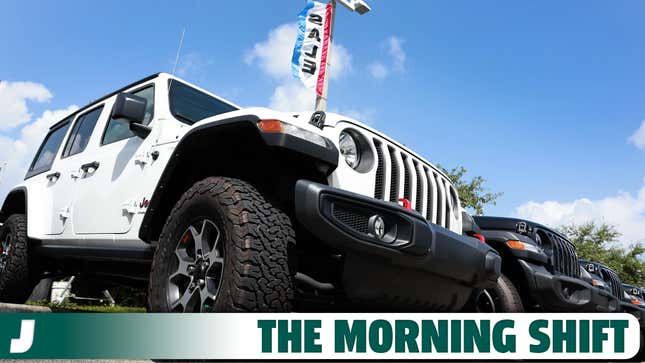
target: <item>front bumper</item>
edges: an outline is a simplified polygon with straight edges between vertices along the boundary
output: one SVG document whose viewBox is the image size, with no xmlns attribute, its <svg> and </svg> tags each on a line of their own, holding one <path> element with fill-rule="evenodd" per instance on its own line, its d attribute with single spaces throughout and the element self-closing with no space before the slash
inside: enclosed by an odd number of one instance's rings
<svg viewBox="0 0 645 363">
<path fill-rule="evenodd" d="M 343 252 L 345 259 L 343 274 L 343 285 L 348 298 L 356 300 L 367 300 L 372 303 L 390 305 L 396 301 L 427 310 L 458 310 L 465 304 L 473 288 L 485 288 L 493 285 L 499 276 L 501 265 L 501 258 L 493 249 L 473 238 L 463 236 L 428 222 L 418 213 L 405 209 L 394 203 L 389 203 L 301 179 L 296 185 L 295 196 L 297 217 L 300 223 L 324 244 Z M 374 225 L 375 216 L 380 216 L 384 222 L 384 236 L 379 238 Z"/>
<path fill-rule="evenodd" d="M 636 317 L 639 321 L 641 329 L 645 329 L 645 308 L 643 307 L 636 306 L 628 302 L 622 301 L 621 300 L 620 306 L 622 311 L 631 314 Z"/>
<path fill-rule="evenodd" d="M 620 302 L 608 292 L 597 288 L 580 279 L 562 275 L 554 275 L 543 266 L 531 263 L 525 260 L 519 260 L 520 265 L 524 271 L 528 286 L 528 290 L 532 299 L 542 307 L 549 311 L 574 312 L 613 312 L 619 310 L 620 306 Z"/>
</svg>

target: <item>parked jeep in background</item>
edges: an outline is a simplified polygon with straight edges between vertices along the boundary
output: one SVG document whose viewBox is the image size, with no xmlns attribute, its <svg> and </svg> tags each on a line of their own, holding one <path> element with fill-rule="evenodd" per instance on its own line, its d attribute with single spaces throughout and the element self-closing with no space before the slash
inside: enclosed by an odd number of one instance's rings
<svg viewBox="0 0 645 363">
<path fill-rule="evenodd" d="M 605 294 L 609 294 L 611 301 L 611 306 L 615 306 L 615 311 L 622 311 L 620 305 L 622 290 L 620 280 L 617 274 L 609 268 L 597 262 L 580 259 L 579 261 L 584 280 L 591 284 L 598 293 Z"/>
<path fill-rule="evenodd" d="M 627 284 L 622 284 L 623 289 L 629 297 L 629 301 L 634 305 L 645 307 L 645 296 L 642 288 Z"/>
<path fill-rule="evenodd" d="M 622 287 L 623 290 L 622 305 L 624 311 L 632 314 L 638 318 L 640 322 L 642 328 L 645 328 L 645 301 L 643 297 L 642 289 L 631 285 L 623 284 Z"/>
<path fill-rule="evenodd" d="M 616 304 L 618 307 L 617 311 L 630 313 L 636 316 L 641 322 L 641 327 L 645 321 L 645 315 L 642 314 L 638 304 L 633 304 L 617 273 L 610 268 L 600 263 L 594 261 L 580 260 L 580 266 L 588 272 L 591 278 L 592 283 L 596 288 L 610 293 L 612 298 L 616 300 Z"/>
<path fill-rule="evenodd" d="M 501 258 L 492 248 L 462 234 L 462 212 L 457 192 L 444 173 L 415 153 L 385 135 L 357 121 L 337 114 L 284 113 L 262 108 L 242 108 L 178 78 L 163 73 L 150 76 L 90 103 L 52 126 L 25 176 L 25 182 L 9 193 L 0 212 L 2 250 L 0 264 L 0 298 L 15 302 L 23 301 L 44 271 L 67 275 L 85 271 L 104 279 L 138 280 L 149 285 L 149 309 L 161 312 L 335 310 L 361 309 L 416 310 L 460 310 L 474 289 L 491 286 L 499 276 Z"/>
<path fill-rule="evenodd" d="M 641 330 L 640 335 L 640 348 L 638 354 L 632 359 L 635 361 L 643 361 L 645 358 L 645 309 L 632 299 L 626 290 L 617 273 L 610 268 L 600 263 L 594 261 L 580 260 L 580 267 L 589 273 L 595 287 L 601 290 L 608 291 L 615 300 L 618 307 L 617 311 L 631 314 L 639 320 Z"/>
<path fill-rule="evenodd" d="M 576 250 L 572 243 L 563 235 L 535 222 L 512 218 L 474 216 L 470 221 L 463 224 L 465 234 L 484 237 L 481 239 L 497 250 L 502 258 L 502 273 L 495 287 L 476 292 L 472 303 L 478 311 L 512 312 L 533 311 L 562 312 L 602 312 L 615 311 L 618 307 L 617 302 L 612 300 L 609 293 L 594 288 L 589 281 L 585 281 L 586 272 L 581 271 Z"/>
</svg>

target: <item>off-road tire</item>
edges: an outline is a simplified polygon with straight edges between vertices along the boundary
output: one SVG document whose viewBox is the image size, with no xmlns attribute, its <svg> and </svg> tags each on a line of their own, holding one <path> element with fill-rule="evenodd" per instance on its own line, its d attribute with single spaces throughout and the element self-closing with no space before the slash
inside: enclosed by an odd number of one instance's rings
<svg viewBox="0 0 645 363">
<path fill-rule="evenodd" d="M 496 312 L 515 313 L 524 312 L 524 307 L 520 296 L 517 289 L 510 280 L 505 275 L 501 274 L 493 287 L 482 290 L 475 291 L 462 311 L 469 312 Z"/>
<path fill-rule="evenodd" d="M 501 274 L 498 279 L 496 285 L 492 288 L 488 289 L 489 293 L 496 298 L 496 312 L 516 313 L 525 312 L 524 307 L 520 296 L 517 289 L 513 284 L 511 280 L 506 277 L 505 275 Z"/>
<path fill-rule="evenodd" d="M 11 236 L 10 247 L 7 257 L 6 265 L 3 271 L 0 271 L 0 301 L 11 303 L 24 303 L 31 293 L 33 286 L 30 280 L 28 252 L 27 221 L 26 216 L 22 214 L 15 214 L 8 217 L 0 229 L 0 241 L 5 241 L 7 236 Z"/>
<path fill-rule="evenodd" d="M 172 312 L 169 299 L 168 282 L 172 272 L 170 266 L 175 258 L 175 250 L 186 229 L 197 216 L 207 217 L 215 223 L 223 235 L 223 272 L 213 307 L 208 311 L 221 312 L 291 312 L 293 296 L 293 275 L 289 268 L 288 249 L 295 244 L 295 234 L 288 216 L 268 203 L 255 188 L 245 181 L 224 177 L 210 177 L 195 184 L 183 194 L 172 210 L 162 230 L 151 268 L 148 295 L 148 309 L 153 312 Z"/>
</svg>

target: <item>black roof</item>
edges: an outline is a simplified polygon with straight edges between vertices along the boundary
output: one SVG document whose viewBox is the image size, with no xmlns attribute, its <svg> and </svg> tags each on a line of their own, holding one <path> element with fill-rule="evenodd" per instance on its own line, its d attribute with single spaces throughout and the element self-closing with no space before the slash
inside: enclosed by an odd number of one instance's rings
<svg viewBox="0 0 645 363">
<path fill-rule="evenodd" d="M 529 227 L 542 229 L 557 235 L 567 241 L 569 241 L 569 239 L 561 233 L 543 225 L 533 221 L 517 218 L 487 216 L 486 216 L 473 216 L 474 220 L 481 229 L 488 230 L 503 230 L 516 231 L 518 222 L 525 222 Z"/>
<path fill-rule="evenodd" d="M 636 288 L 640 290 L 644 289 L 643 288 L 633 285 L 624 283 L 622 284 L 624 288 Z"/>
<path fill-rule="evenodd" d="M 588 264 L 589 263 L 596 265 L 597 267 L 606 269 L 618 275 L 616 271 L 615 271 L 609 267 L 599 262 L 582 259 L 578 259 L 580 264 L 584 263 Z"/>
<path fill-rule="evenodd" d="M 49 128 L 51 130 L 57 128 L 62 122 L 69 117 L 71 117 L 93 105 L 123 91 L 136 85 L 150 80 L 158 77 L 161 73 L 156 73 L 131 83 L 123 87 L 119 88 L 119 89 L 92 101 L 91 102 L 68 115 L 62 120 L 57 122 Z"/>
</svg>

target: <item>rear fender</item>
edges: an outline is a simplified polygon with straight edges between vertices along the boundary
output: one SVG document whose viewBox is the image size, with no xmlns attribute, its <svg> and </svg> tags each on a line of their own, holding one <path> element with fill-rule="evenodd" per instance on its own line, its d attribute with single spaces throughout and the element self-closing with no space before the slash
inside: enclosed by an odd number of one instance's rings
<svg viewBox="0 0 645 363">
<path fill-rule="evenodd" d="M 27 214 L 27 189 L 24 187 L 17 187 L 10 191 L 5 199 L 0 212 L 0 223 L 4 223 L 7 218 L 13 214 Z"/>
</svg>

